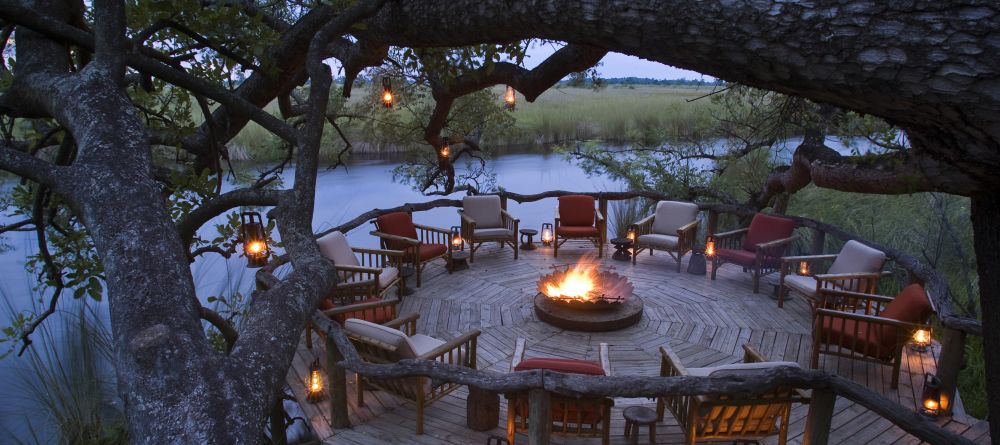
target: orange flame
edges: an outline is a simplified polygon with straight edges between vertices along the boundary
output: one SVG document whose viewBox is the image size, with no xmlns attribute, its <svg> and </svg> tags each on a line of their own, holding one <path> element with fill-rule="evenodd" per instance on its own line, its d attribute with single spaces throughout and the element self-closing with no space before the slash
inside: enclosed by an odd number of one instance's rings
<svg viewBox="0 0 1000 445">
<path fill-rule="evenodd" d="M 594 298 L 593 293 L 596 287 L 597 269 L 597 264 L 592 261 L 589 257 L 584 257 L 580 262 L 566 271 L 562 276 L 560 282 L 553 282 L 545 283 L 545 294 L 550 297 L 556 297 L 566 299 L 576 299 L 584 301 L 588 301 Z"/>
</svg>

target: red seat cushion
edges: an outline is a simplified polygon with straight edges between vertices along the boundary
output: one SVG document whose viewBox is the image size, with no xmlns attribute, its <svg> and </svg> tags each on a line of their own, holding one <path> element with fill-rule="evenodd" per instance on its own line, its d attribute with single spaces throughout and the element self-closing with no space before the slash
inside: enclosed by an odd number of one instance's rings
<svg viewBox="0 0 1000 445">
<path fill-rule="evenodd" d="M 592 375 L 606 375 L 600 364 L 586 360 L 551 358 L 531 358 L 522 361 L 513 369 L 516 371 L 522 371 L 540 369 L 549 370 L 557 372 L 568 373 Z"/>
<path fill-rule="evenodd" d="M 887 345 L 882 341 L 885 327 L 869 326 L 869 322 L 824 316 L 823 325 L 820 335 L 820 341 L 826 344 L 839 345 L 845 348 L 865 355 L 882 359 L 888 359 L 892 354 L 892 344 Z"/>
<path fill-rule="evenodd" d="M 593 197 L 584 195 L 566 195 L 558 198 L 558 205 L 560 221 L 560 225 L 573 226 L 591 226 L 595 224 L 595 219 L 596 215 L 595 208 L 595 200 Z"/>
<path fill-rule="evenodd" d="M 418 239 L 417 231 L 412 221 L 411 214 L 404 212 L 395 212 L 376 217 L 376 224 L 378 231 L 389 234 L 414 239 Z M 395 250 L 403 250 L 409 245 L 407 244 L 395 241 L 386 241 L 386 247 Z"/>
<path fill-rule="evenodd" d="M 331 317 L 342 326 L 347 319 L 352 318 L 364 320 L 376 324 L 383 324 L 393 319 L 392 306 L 383 306 L 372 309 L 362 310 L 338 314 Z M 373 297 L 363 300 L 357 303 L 368 303 L 381 301 L 384 299 L 377 297 Z"/>
<path fill-rule="evenodd" d="M 744 250 L 724 249 L 719 249 L 716 253 L 723 261 L 736 264 L 747 267 L 751 267 L 755 265 L 756 253 Z M 764 265 L 772 267 L 777 267 L 780 263 L 780 258 L 764 257 L 763 262 Z"/>
<path fill-rule="evenodd" d="M 759 244 L 791 237 L 795 226 L 795 222 L 789 219 L 765 214 L 761 213 L 757 213 L 753 218 L 743 242 L 743 249 L 748 251 L 755 252 L 757 244 Z"/>
<path fill-rule="evenodd" d="M 420 248 L 417 256 L 420 262 L 426 261 L 430 259 L 444 254 L 448 249 L 446 245 L 442 244 L 421 244 Z M 408 255 L 412 255 L 417 248 L 417 246 L 412 246 L 405 249 L 405 251 Z"/>
<path fill-rule="evenodd" d="M 577 237 L 594 237 L 598 236 L 598 229 L 593 226 L 565 226 L 561 224 L 556 231 L 558 236 Z"/>
</svg>

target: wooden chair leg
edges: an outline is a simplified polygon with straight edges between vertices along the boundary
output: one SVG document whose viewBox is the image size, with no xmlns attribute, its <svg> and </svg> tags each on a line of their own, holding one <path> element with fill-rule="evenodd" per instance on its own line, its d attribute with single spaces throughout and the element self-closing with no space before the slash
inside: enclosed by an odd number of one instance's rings
<svg viewBox="0 0 1000 445">
<path fill-rule="evenodd" d="M 422 268 L 420 263 L 416 263 L 415 262 L 414 267 L 416 274 L 416 286 L 417 288 L 421 287 L 421 282 Z"/>
<path fill-rule="evenodd" d="M 901 363 L 901 358 L 897 357 L 893 364 L 892 369 L 892 374 L 893 372 L 891 383 L 891 389 L 895 390 L 898 389 L 899 382 L 899 378 Z"/>
<path fill-rule="evenodd" d="M 716 273 L 720 265 L 715 258 L 713 258 L 711 264 L 712 264 L 711 279 L 711 280 L 715 280 L 716 278 Z"/>
<path fill-rule="evenodd" d="M 516 399 L 508 399 L 507 414 L 507 440 L 510 445 L 514 445 L 515 441 L 515 434 L 516 432 L 515 421 Z"/>
<path fill-rule="evenodd" d="M 312 350 L 312 324 L 311 322 L 307 322 L 305 330 L 305 336 L 307 349 Z"/>
<path fill-rule="evenodd" d="M 516 238 L 511 242 L 511 246 L 514 252 L 514 259 L 517 260 L 519 255 L 519 249 L 518 247 Z"/>
<path fill-rule="evenodd" d="M 559 239 L 558 237 L 554 237 L 553 243 L 554 249 L 554 258 L 558 258 L 559 243 Z"/>
<path fill-rule="evenodd" d="M 759 284 L 760 278 L 759 273 L 759 269 L 754 269 L 753 278 L 753 293 L 757 294 L 758 292 L 759 294 Z"/>
<path fill-rule="evenodd" d="M 357 392 L 356 397 L 358 406 L 364 406 L 364 390 L 363 379 L 360 374 L 356 374 L 356 388 Z"/>
<path fill-rule="evenodd" d="M 681 268 L 683 255 L 682 253 L 679 253 L 676 258 L 677 266 L 677 272 L 679 273 L 681 272 Z"/>
<path fill-rule="evenodd" d="M 651 445 L 655 445 L 656 441 L 656 424 L 655 423 L 649 425 L 649 442 Z"/>
</svg>

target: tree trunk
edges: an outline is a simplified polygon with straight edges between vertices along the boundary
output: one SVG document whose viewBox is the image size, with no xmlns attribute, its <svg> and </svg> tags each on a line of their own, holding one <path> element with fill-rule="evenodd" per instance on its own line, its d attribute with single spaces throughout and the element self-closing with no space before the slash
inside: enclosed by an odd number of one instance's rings
<svg viewBox="0 0 1000 445">
<path fill-rule="evenodd" d="M 974 196 L 971 201 L 972 205 L 971 211 L 980 291 L 980 305 L 982 312 L 983 340 L 986 369 L 994 372 L 986 372 L 986 382 L 991 439 L 993 443 L 1000 443 L 1000 372 L 994 371 L 1000 368 L 1000 302 L 1000 228 L 1000 195 L 993 193 Z"/>
</svg>

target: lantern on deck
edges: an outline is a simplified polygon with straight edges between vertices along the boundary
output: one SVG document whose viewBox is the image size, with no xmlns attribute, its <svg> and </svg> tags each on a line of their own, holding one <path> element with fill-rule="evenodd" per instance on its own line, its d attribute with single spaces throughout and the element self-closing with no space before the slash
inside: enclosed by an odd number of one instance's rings
<svg viewBox="0 0 1000 445">
<path fill-rule="evenodd" d="M 543 223 L 541 233 L 541 241 L 543 245 L 548 246 L 553 242 L 554 238 L 553 223 Z"/>
<path fill-rule="evenodd" d="M 715 256 L 716 250 L 714 237 L 710 234 L 706 239 L 706 245 L 704 253 L 707 258 L 712 258 Z"/>
<path fill-rule="evenodd" d="M 504 105 L 506 109 L 511 110 L 515 109 L 516 102 L 516 98 L 515 91 L 513 87 L 507 84 L 505 91 L 504 98 Z"/>
<path fill-rule="evenodd" d="M 799 264 L 798 271 L 798 275 L 804 276 L 808 276 L 810 275 L 810 271 L 809 262 L 805 261 L 801 261 Z"/>
<path fill-rule="evenodd" d="M 244 255 L 247 259 L 247 263 L 248 267 L 255 268 L 267 265 L 270 253 L 262 219 L 260 214 L 256 212 L 243 212 L 241 215 L 241 240 L 243 244 Z"/>
<path fill-rule="evenodd" d="M 392 89 L 391 82 L 390 78 L 387 76 L 382 78 L 382 89 L 383 89 L 381 98 L 383 105 L 387 108 L 392 108 L 394 101 L 394 97 Z"/>
<path fill-rule="evenodd" d="M 309 375 L 307 379 L 307 401 L 311 403 L 316 403 L 324 399 L 324 386 L 321 367 L 317 358 L 310 366 Z"/>
<path fill-rule="evenodd" d="M 924 380 L 921 401 L 921 406 L 920 413 L 929 417 L 937 417 L 940 413 L 940 397 L 941 393 L 940 388 L 941 382 L 934 374 L 927 373 Z"/>
<path fill-rule="evenodd" d="M 916 330 L 913 335 L 912 339 L 911 350 L 918 352 L 926 352 L 931 344 L 931 333 L 929 329 L 922 328 Z"/>
<path fill-rule="evenodd" d="M 454 251 L 455 250 L 464 250 L 464 240 L 461 235 L 461 226 L 452 226 L 450 230 L 450 249 Z"/>
<path fill-rule="evenodd" d="M 637 235 L 636 234 L 636 227 L 634 226 L 630 226 L 626 234 L 626 238 L 632 243 L 634 244 L 636 240 Z"/>
<path fill-rule="evenodd" d="M 444 139 L 441 147 L 440 147 L 438 152 L 440 157 L 443 159 L 448 159 L 450 155 L 450 148 L 448 143 L 446 139 Z"/>
</svg>

